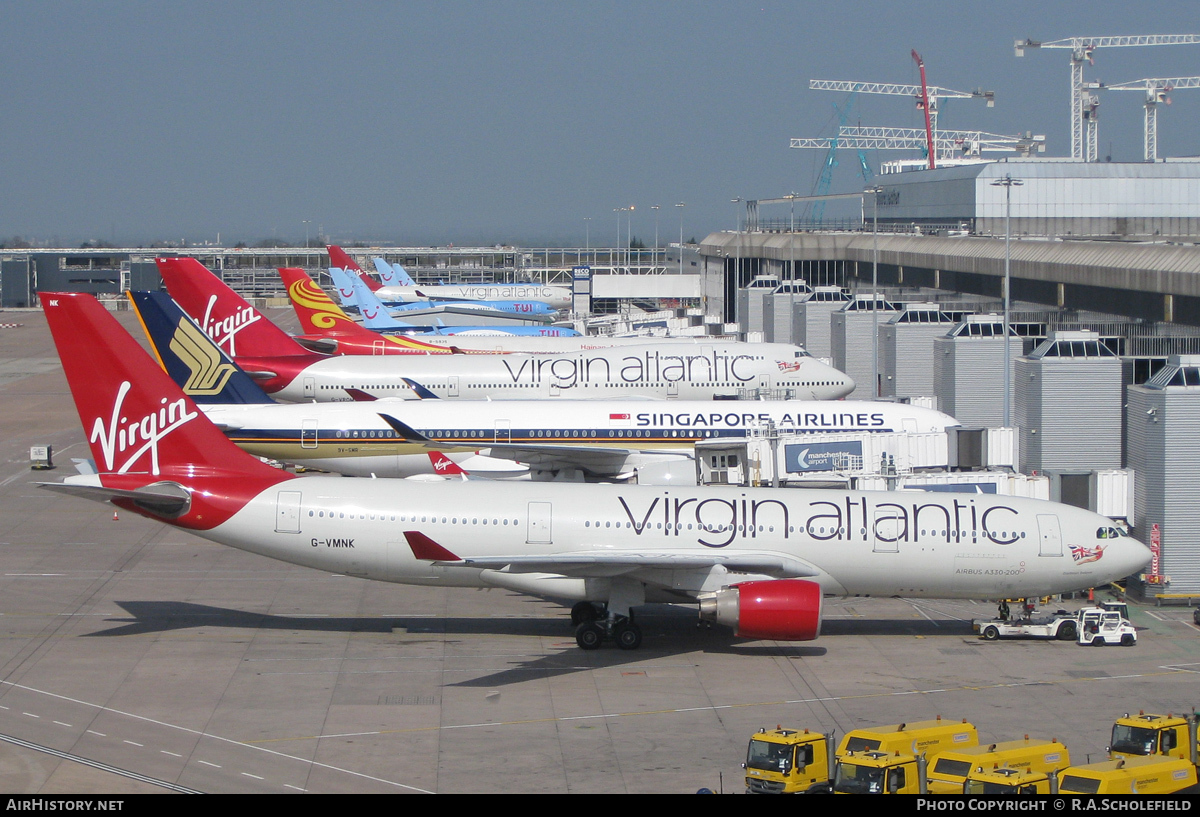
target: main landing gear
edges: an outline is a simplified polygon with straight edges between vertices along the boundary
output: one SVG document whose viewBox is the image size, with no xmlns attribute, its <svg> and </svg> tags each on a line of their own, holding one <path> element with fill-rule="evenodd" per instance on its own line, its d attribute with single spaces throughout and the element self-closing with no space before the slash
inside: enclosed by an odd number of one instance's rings
<svg viewBox="0 0 1200 817">
<path fill-rule="evenodd" d="M 619 648 L 625 650 L 635 650 L 642 644 L 642 632 L 634 621 L 632 612 L 627 616 L 620 616 L 589 602 L 579 602 L 572 609 L 571 618 L 578 646 L 585 650 L 598 650 L 605 640 L 613 640 Z"/>
</svg>

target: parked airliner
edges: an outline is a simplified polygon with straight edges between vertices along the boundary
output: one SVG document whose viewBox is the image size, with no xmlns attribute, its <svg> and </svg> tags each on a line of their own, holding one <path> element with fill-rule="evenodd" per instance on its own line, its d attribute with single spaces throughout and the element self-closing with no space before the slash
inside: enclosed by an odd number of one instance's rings
<svg viewBox="0 0 1200 817">
<path fill-rule="evenodd" d="M 637 398 L 708 399 L 739 396 L 746 390 L 780 390 L 794 399 L 839 399 L 854 389 L 853 379 L 792 345 L 718 342 L 710 345 L 653 344 L 557 354 L 467 355 L 431 354 L 427 355 L 306 357 L 285 350 L 297 344 L 224 286 L 225 301 L 214 294 L 216 278 L 193 259 L 159 259 L 159 269 L 174 299 L 274 398 L 289 401 L 349 401 L 348 388 L 376 397 L 414 398 L 431 395 L 452 399 Z"/>
<path fill-rule="evenodd" d="M 427 300 L 449 301 L 453 300 L 468 301 L 506 300 L 537 301 L 545 303 L 555 310 L 569 308 L 571 301 L 571 291 L 568 287 L 534 284 L 507 284 L 485 283 L 484 284 L 391 286 L 372 287 L 379 299 L 386 303 L 394 301 L 400 303 Z M 359 265 L 338 246 L 331 245 L 327 247 L 332 266 L 369 278 Z"/>
<path fill-rule="evenodd" d="M 959 496 L 854 491 L 591 485 L 520 482 L 420 482 L 296 476 L 274 469 L 241 451 L 218 430 L 91 295 L 44 293 L 40 296 L 98 471 L 46 487 L 118 506 L 224 544 L 294 564 L 371 579 L 436 586 L 495 587 L 575 602 L 576 640 L 583 649 L 596 649 L 608 637 L 627 650 L 640 646 L 643 636 L 633 617 L 635 608 L 656 601 L 699 603 L 701 615 L 731 626 L 740 637 L 808 641 L 820 633 L 823 595 L 893 595 L 962 598 L 1032 597 L 1081 590 L 1126 577 L 1148 565 L 1151 552 L 1104 517 L 1079 508 L 1024 498 L 981 495 Z"/>
<path fill-rule="evenodd" d="M 692 460 L 697 440 L 743 436 L 770 423 L 783 432 L 941 432 L 959 424 L 947 414 L 915 406 L 886 402 L 759 401 L 755 402 L 541 401 L 400 401 L 388 399 L 368 402 L 276 404 L 222 352 L 164 292 L 130 292 L 130 298 L 163 367 L 173 379 L 240 448 L 256 455 L 349 475 L 405 477 L 429 471 L 428 450 L 443 450 L 462 460 L 482 449 L 489 457 L 526 463 L 543 476 L 572 471 L 593 478 L 630 478 L 636 468 L 651 462 Z M 518 476 L 511 462 L 477 463 L 472 467 L 481 475 Z"/>
</svg>

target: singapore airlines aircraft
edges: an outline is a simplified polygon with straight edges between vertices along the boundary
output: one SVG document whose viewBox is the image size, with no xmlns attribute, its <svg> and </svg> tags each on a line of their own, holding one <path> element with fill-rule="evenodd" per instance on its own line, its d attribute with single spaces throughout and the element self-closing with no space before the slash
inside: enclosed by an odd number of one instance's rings
<svg viewBox="0 0 1200 817">
<path fill-rule="evenodd" d="M 464 460 L 482 448 L 490 460 L 473 466 L 477 472 L 517 477 L 512 462 L 495 462 L 495 457 L 527 463 L 543 476 L 574 471 L 593 478 L 630 478 L 636 468 L 652 462 L 692 460 L 697 440 L 743 436 L 770 423 L 783 432 L 941 432 L 959 423 L 947 414 L 915 406 L 885 402 L 818 403 L 810 401 L 705 402 L 677 401 L 665 404 L 643 401 L 448 401 L 444 400 L 277 404 L 239 370 L 230 372 L 234 364 L 164 292 L 130 292 L 130 298 L 163 367 L 173 379 L 240 448 L 256 455 L 349 475 L 405 477 L 430 471 L 429 451 L 442 450 Z"/>
<path fill-rule="evenodd" d="M 653 344 L 557 354 L 474 355 L 414 354 L 395 356 L 301 356 L 285 350 L 298 344 L 240 299 L 227 301 L 233 308 L 224 307 L 212 291 L 215 278 L 193 259 L 158 259 L 159 269 L 173 297 L 192 318 L 275 398 L 289 402 L 333 402 L 350 400 L 349 388 L 373 397 L 413 398 L 431 395 L 452 399 L 633 398 L 708 399 L 739 396 L 741 390 L 779 389 L 795 399 L 837 400 L 854 389 L 853 379 L 793 346 L 782 344 L 715 343 L 703 345 Z"/>
<path fill-rule="evenodd" d="M 379 299 L 385 303 L 393 301 L 402 303 L 425 300 L 454 300 L 471 301 L 502 300 L 539 301 L 547 304 L 555 310 L 569 308 L 571 301 L 571 291 L 568 287 L 534 284 L 476 284 L 421 286 L 378 286 L 341 247 L 331 245 L 327 247 L 332 266 L 364 277 Z"/>
<path fill-rule="evenodd" d="M 1029 597 L 1081 590 L 1128 576 L 1149 564 L 1149 549 L 1119 532 L 1113 521 L 1088 511 L 1050 502 L 988 495 L 948 496 L 881 492 L 687 487 L 677 488 L 520 482 L 420 482 L 297 476 L 271 468 L 233 446 L 101 306 L 91 295 L 44 293 L 41 299 L 98 471 L 45 487 L 106 502 L 246 551 L 313 568 L 379 580 L 437 586 L 498 587 L 550 598 L 575 600 L 576 641 L 593 650 L 609 637 L 626 650 L 642 643 L 634 608 L 656 601 L 697 603 L 702 615 L 732 627 L 740 637 L 805 641 L 819 635 L 824 594 L 988 598 Z"/>
</svg>

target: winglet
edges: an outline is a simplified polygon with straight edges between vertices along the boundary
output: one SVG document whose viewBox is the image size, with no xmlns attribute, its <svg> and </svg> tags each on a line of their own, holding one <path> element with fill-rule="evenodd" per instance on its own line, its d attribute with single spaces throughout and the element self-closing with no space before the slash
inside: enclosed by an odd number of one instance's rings
<svg viewBox="0 0 1200 817">
<path fill-rule="evenodd" d="M 378 398 L 362 390 L 355 388 L 347 388 L 344 389 L 354 402 L 372 402 L 377 400 Z"/>
<path fill-rule="evenodd" d="M 401 378 L 416 394 L 419 399 L 440 399 L 430 390 L 414 380 L 406 378 Z"/>
<path fill-rule="evenodd" d="M 415 557 L 419 560 L 445 562 L 459 562 L 464 561 L 459 557 L 435 542 L 424 534 L 418 531 L 405 531 L 404 535 Z"/>
<path fill-rule="evenodd" d="M 429 438 L 409 426 L 401 421 L 384 413 L 380 413 L 377 415 L 381 418 L 406 441 L 425 444 L 432 442 Z"/>
</svg>

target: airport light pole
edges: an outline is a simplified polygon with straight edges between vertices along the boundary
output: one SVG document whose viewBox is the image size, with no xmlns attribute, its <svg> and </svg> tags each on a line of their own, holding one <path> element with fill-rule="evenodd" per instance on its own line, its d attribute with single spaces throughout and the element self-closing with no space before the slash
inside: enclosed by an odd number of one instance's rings
<svg viewBox="0 0 1200 817">
<path fill-rule="evenodd" d="M 1010 427 L 1011 414 L 1010 410 L 1011 402 L 1010 319 L 1010 307 L 1011 213 L 1011 187 L 1023 185 L 1022 180 L 1013 178 L 1010 173 L 992 182 L 991 186 L 1001 186 L 1005 188 L 1006 205 L 1005 218 L 1006 231 L 1005 240 L 1004 293 L 1004 305 L 1003 328 L 1004 335 L 1003 422 L 1004 427 Z"/>
<path fill-rule="evenodd" d="M 653 262 L 657 267 L 657 263 L 659 240 L 659 215 L 660 205 L 652 205 L 651 208 L 655 214 L 655 234 L 654 253 L 652 257 Z"/>
<path fill-rule="evenodd" d="M 736 225 L 735 242 L 735 282 L 737 286 L 741 286 L 740 276 L 741 268 L 741 259 L 740 255 L 741 245 L 741 214 L 738 205 L 744 200 L 740 197 L 736 197 L 730 201 L 735 204 L 735 221 Z"/>
<path fill-rule="evenodd" d="M 585 257 L 590 258 L 590 217 L 584 217 L 585 227 Z"/>
<path fill-rule="evenodd" d="M 684 240 L 683 237 L 684 233 L 683 228 L 683 208 L 687 205 L 681 202 L 674 205 L 678 209 L 679 207 L 680 221 L 680 231 L 679 254 L 679 274 L 683 274 L 683 256 L 682 258 Z"/>
<path fill-rule="evenodd" d="M 879 395 L 878 350 L 878 198 L 882 188 L 877 185 L 864 191 L 873 194 L 873 234 L 872 291 L 872 377 L 873 381 L 872 392 L 873 399 L 877 399 Z"/>
</svg>

